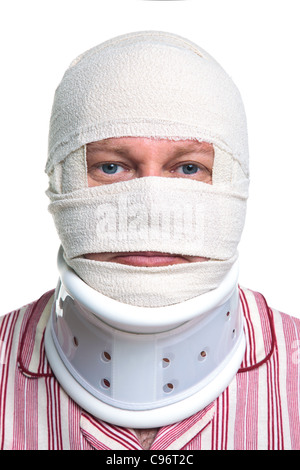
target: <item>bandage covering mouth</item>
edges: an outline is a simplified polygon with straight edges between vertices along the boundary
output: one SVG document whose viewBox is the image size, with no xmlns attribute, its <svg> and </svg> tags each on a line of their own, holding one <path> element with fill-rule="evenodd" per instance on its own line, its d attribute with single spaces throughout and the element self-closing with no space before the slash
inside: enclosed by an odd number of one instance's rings
<svg viewBox="0 0 300 470">
<path fill-rule="evenodd" d="M 141 306 L 156 306 L 173 304 L 187 299 L 216 288 L 236 259 L 236 249 L 240 236 L 243 222 L 240 218 L 243 211 L 244 199 L 241 194 L 230 194 L 224 189 L 216 190 L 213 186 L 195 181 L 179 178 L 148 177 L 87 189 L 79 190 L 64 196 L 53 196 L 50 209 L 55 218 L 67 263 L 92 287 L 104 294 L 123 302 Z M 84 258 L 84 254 L 110 252 L 135 252 L 156 251 L 176 254 L 206 257 L 209 261 L 186 263 L 174 266 L 148 267 L 125 266 L 121 264 L 95 261 Z M 228 225 L 228 214 L 237 223 Z"/>
</svg>

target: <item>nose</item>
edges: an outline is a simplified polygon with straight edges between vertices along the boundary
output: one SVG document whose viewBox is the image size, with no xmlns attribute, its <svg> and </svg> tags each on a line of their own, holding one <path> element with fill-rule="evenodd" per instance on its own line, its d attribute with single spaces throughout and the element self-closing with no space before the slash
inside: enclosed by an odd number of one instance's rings
<svg viewBox="0 0 300 470">
<path fill-rule="evenodd" d="M 154 162 L 149 161 L 144 165 L 140 166 L 138 170 L 138 177 L 158 176 L 162 176 L 163 172 L 161 166 Z"/>
</svg>

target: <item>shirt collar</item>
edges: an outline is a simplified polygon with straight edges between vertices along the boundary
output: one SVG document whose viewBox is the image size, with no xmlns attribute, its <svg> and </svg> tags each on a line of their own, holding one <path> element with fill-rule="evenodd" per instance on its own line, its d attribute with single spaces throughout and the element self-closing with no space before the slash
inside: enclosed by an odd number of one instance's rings
<svg viewBox="0 0 300 470">
<path fill-rule="evenodd" d="M 274 351 L 276 341 L 276 337 L 274 329 L 273 316 L 272 311 L 268 305 L 265 298 L 261 294 L 244 288 L 240 288 L 240 296 L 242 308 L 244 316 L 244 328 L 246 339 L 246 349 L 244 357 L 239 373 L 246 372 L 259 367 L 269 360 Z"/>
<path fill-rule="evenodd" d="M 118 427 L 99 420 L 84 412 L 82 412 L 80 423 L 81 431 L 90 444 L 97 450 L 143 450 L 134 431 L 135 430 Z M 151 450 L 174 450 L 183 448 L 186 444 L 198 434 L 212 421 L 215 411 L 215 401 L 204 409 L 192 416 L 178 423 L 160 428 L 151 447 Z"/>
<path fill-rule="evenodd" d="M 22 333 L 20 336 L 20 340 L 18 354 L 18 366 L 20 371 L 26 376 L 31 378 L 48 377 L 53 375 L 46 358 L 44 344 L 44 335 L 48 320 L 50 316 L 54 297 L 54 289 L 44 294 L 38 301 L 37 301 L 24 308 L 24 317 L 22 327 Z"/>
</svg>

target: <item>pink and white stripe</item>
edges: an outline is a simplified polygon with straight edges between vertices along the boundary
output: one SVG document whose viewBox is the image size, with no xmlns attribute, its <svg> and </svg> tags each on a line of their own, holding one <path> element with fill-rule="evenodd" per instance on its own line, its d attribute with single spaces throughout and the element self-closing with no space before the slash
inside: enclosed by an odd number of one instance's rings
<svg viewBox="0 0 300 470">
<path fill-rule="evenodd" d="M 182 422 L 160 428 L 150 449 L 154 450 L 215 450 L 300 449 L 300 320 L 288 316 L 270 308 L 261 294 L 240 287 L 240 295 L 243 312 L 247 347 L 240 369 L 228 388 L 209 406 Z M 1 351 L 0 374 L 0 449 L 99 450 L 143 450 L 133 429 L 122 428 L 100 421 L 83 410 L 67 396 L 53 375 L 46 358 L 44 347 L 44 333 L 53 300 L 53 290 L 43 295 L 38 301 L 0 318 L 0 339 Z"/>
</svg>

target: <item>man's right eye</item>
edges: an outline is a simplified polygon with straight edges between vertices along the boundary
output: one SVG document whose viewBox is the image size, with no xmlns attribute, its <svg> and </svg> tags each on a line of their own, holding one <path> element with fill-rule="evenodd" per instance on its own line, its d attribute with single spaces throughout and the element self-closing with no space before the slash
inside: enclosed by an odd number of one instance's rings
<svg viewBox="0 0 300 470">
<path fill-rule="evenodd" d="M 114 174 L 118 173 L 124 169 L 119 165 L 115 163 L 105 163 L 98 166 L 99 169 L 106 174 Z"/>
</svg>

